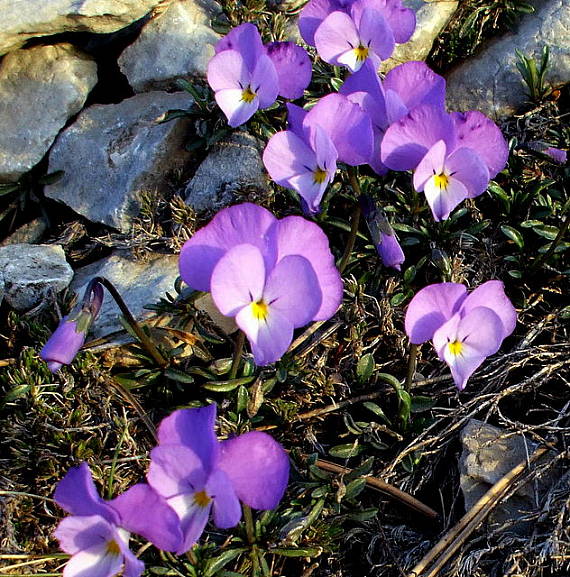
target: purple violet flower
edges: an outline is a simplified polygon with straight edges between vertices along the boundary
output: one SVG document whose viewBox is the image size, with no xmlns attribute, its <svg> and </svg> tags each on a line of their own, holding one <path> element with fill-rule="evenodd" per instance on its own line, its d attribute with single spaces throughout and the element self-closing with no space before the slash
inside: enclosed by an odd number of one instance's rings
<svg viewBox="0 0 570 577">
<path fill-rule="evenodd" d="M 344 96 L 337 94 L 331 94 L 324 97 L 311 109 L 306 111 L 292 104 L 288 104 L 289 120 L 289 128 L 272 136 L 265 149 L 263 156 L 263 162 L 271 178 L 280 185 L 296 191 L 305 202 L 309 211 L 315 213 L 320 210 L 320 203 L 327 186 L 334 177 L 338 161 L 354 166 L 367 163 L 372 155 L 373 147 L 373 133 L 370 119 L 357 104 L 351 102 Z"/>
<path fill-rule="evenodd" d="M 176 551 L 180 546 L 182 536 L 177 516 L 162 497 L 146 484 L 138 484 L 111 501 L 104 501 L 98 495 L 87 464 L 83 463 L 78 467 L 72 468 L 58 484 L 54 496 L 57 504 L 72 515 L 60 522 L 54 533 L 64 551 L 72 556 L 64 568 L 63 577 L 111 577 L 120 573 L 126 577 L 137 577 L 144 571 L 144 564 L 135 557 L 128 547 L 130 533 L 134 532 L 146 538 L 159 548 L 168 551 Z"/>
<path fill-rule="evenodd" d="M 365 195 L 361 195 L 359 201 L 373 242 L 384 266 L 393 268 L 399 271 L 401 270 L 401 265 L 405 260 L 405 256 L 396 236 L 384 213 L 370 197 Z"/>
<path fill-rule="evenodd" d="M 305 50 L 291 42 L 272 43 L 264 47 L 258 29 L 252 23 L 245 23 L 235 28 L 225 37 L 219 41 L 215 48 L 216 54 L 209 62 L 207 75 L 208 81 L 215 93 L 216 101 L 228 119 L 229 126 L 236 127 L 247 121 L 259 108 L 263 109 L 272 105 L 279 94 L 286 98 L 299 98 L 310 82 L 312 70 L 310 60 Z"/>
<path fill-rule="evenodd" d="M 545 143 L 540 141 L 532 141 L 528 143 L 528 147 L 532 150 L 547 155 L 552 160 L 558 164 L 562 165 L 567 162 L 567 152 L 563 150 L 558 148 L 552 147 Z"/>
<path fill-rule="evenodd" d="M 454 381 L 459 390 L 463 390 L 469 377 L 478 368 L 485 358 L 497 352 L 503 340 L 514 331 L 517 319 L 516 310 L 504 292 L 504 285 L 501 281 L 493 280 L 481 285 L 468 295 L 465 285 L 454 283 L 443 283 L 430 285 L 419 291 L 411 301 L 406 312 L 405 323 L 406 332 L 412 343 L 421 344 L 431 339 L 440 359 L 446 362 L 450 367 Z"/>
<path fill-rule="evenodd" d="M 326 320 L 336 312 L 342 297 L 342 281 L 329 248 L 327 237 L 317 225 L 297 216 L 290 216 L 278 221 L 268 210 L 253 204 L 246 203 L 227 208 L 219 212 L 207 226 L 199 230 L 183 246 L 180 257 L 180 275 L 191 288 L 210 292 L 217 307 L 224 315 L 234 317 L 238 325 L 249 338 L 256 363 L 264 366 L 276 361 L 285 353 L 292 339 L 294 329 L 303 326 L 313 320 Z"/>
<path fill-rule="evenodd" d="M 103 288 L 101 284 L 92 281 L 87 286 L 83 300 L 78 309 L 63 318 L 40 352 L 40 357 L 46 361 L 51 372 L 56 372 L 65 364 L 71 363 L 84 343 L 89 329 L 93 321 L 97 316 L 103 301 Z"/>
<path fill-rule="evenodd" d="M 184 540 L 177 551 L 179 555 L 189 550 L 202 533 L 211 513 L 216 527 L 229 528 L 235 526 L 241 518 L 240 500 L 252 508 L 266 510 L 275 508 L 283 496 L 287 485 L 289 472 L 289 459 L 283 448 L 270 436 L 262 432 L 254 431 L 221 442 L 217 440 L 215 433 L 216 405 L 212 404 L 202 408 L 177 410 L 161 422 L 158 431 L 159 446 L 152 450 L 148 479 L 151 486 L 166 499 L 179 516 Z"/>
<path fill-rule="evenodd" d="M 413 109 L 403 118 L 392 124 L 385 133 L 382 143 L 381 160 L 389 168 L 395 170 L 414 170 L 413 182 L 416 190 L 424 193 L 436 221 L 447 219 L 451 211 L 464 199 L 476 197 L 485 191 L 489 182 L 506 164 L 508 156 L 508 146 L 499 128 L 489 119 L 479 112 L 455 113 L 448 114 L 440 106 L 422 105 Z"/>
<path fill-rule="evenodd" d="M 349 76 L 338 92 L 344 95 L 352 102 L 359 104 L 363 111 L 369 115 L 373 127 L 374 145 L 369 164 L 377 174 L 384 175 L 389 169 L 381 162 L 381 149 L 384 133 L 391 124 L 407 115 L 410 110 L 422 104 L 429 104 L 443 109 L 445 105 L 445 79 L 436 74 L 423 62 L 410 61 L 400 65 L 391 70 L 382 83 L 373 65 L 368 62 L 357 72 Z"/>
<path fill-rule="evenodd" d="M 403 6 L 400 0 L 311 0 L 301 12 L 299 20 L 299 29 L 304 40 L 310 45 L 315 46 L 322 59 L 332 64 L 347 67 L 352 71 L 357 71 L 368 59 L 376 69 L 378 64 L 391 56 L 396 42 L 401 43 L 407 42 L 415 29 L 415 13 Z"/>
</svg>

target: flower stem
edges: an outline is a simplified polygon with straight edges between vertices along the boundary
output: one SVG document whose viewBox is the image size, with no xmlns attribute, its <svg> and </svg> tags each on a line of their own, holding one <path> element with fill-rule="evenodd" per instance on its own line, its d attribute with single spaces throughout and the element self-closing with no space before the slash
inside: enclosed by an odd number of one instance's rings
<svg viewBox="0 0 570 577">
<path fill-rule="evenodd" d="M 245 341 L 245 333 L 241 330 L 239 330 L 236 339 L 234 347 L 234 353 L 231 367 L 229 375 L 229 381 L 236 378 L 239 367 L 241 361 L 241 357 Z"/>
<path fill-rule="evenodd" d="M 351 218 L 351 229 L 346 244 L 344 253 L 339 264 L 339 270 L 342 274 L 347 265 L 354 246 L 360 222 L 361 210 L 360 204 L 358 201 L 353 211 Z M 350 183 L 357 198 L 361 196 L 361 191 L 356 172 L 355 167 L 348 167 L 348 174 Z"/>
<path fill-rule="evenodd" d="M 405 390 L 409 393 L 411 390 L 411 386 L 416 369 L 417 356 L 418 350 L 418 345 L 411 343 L 410 348 L 407 374 L 405 384 Z"/>
<path fill-rule="evenodd" d="M 117 289 L 109 280 L 104 277 L 96 277 L 90 282 L 95 282 L 99 283 L 105 287 L 114 299 L 129 325 L 137 336 L 141 344 L 159 366 L 163 368 L 167 366 L 169 362 L 160 352 L 154 344 L 145 333 L 140 325 L 133 316 L 127 306 Z"/>
<path fill-rule="evenodd" d="M 246 531 L 248 542 L 249 544 L 253 545 L 256 540 L 255 535 L 255 531 L 253 518 L 252 511 L 250 507 L 242 503 L 242 508 L 246 527 Z"/>
</svg>

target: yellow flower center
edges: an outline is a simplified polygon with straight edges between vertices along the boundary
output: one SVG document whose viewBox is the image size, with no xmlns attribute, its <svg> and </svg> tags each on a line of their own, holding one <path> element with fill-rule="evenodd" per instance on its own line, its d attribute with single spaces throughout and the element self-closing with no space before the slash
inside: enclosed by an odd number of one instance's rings
<svg viewBox="0 0 570 577">
<path fill-rule="evenodd" d="M 268 306 L 263 300 L 259 300 L 261 301 L 251 303 L 252 312 L 254 317 L 258 320 L 265 320 L 268 315 Z"/>
<path fill-rule="evenodd" d="M 367 59 L 369 52 L 369 48 L 361 45 L 357 46 L 354 50 L 356 57 L 357 62 L 363 62 Z"/>
<path fill-rule="evenodd" d="M 119 546 L 117 542 L 115 540 L 111 540 L 106 543 L 106 552 L 111 555 L 115 556 L 120 555 L 121 551 Z"/>
<path fill-rule="evenodd" d="M 242 90 L 242 93 L 241 100 L 249 104 L 249 103 L 253 102 L 256 97 L 256 93 L 252 91 L 250 86 L 247 86 L 246 88 Z"/>
<path fill-rule="evenodd" d="M 450 353 L 454 356 L 456 356 L 460 355 L 463 347 L 463 344 L 459 341 L 455 340 L 455 341 L 449 343 L 448 345 Z"/>
<path fill-rule="evenodd" d="M 194 495 L 194 501 L 197 506 L 204 508 L 210 503 L 211 499 L 203 489 L 202 491 L 196 492 Z"/>
<path fill-rule="evenodd" d="M 318 166 L 313 172 L 313 178 L 314 184 L 322 184 L 326 179 L 327 175 L 326 171 L 322 169 Z"/>
<path fill-rule="evenodd" d="M 435 175 L 433 176 L 435 186 L 439 188 L 441 190 L 447 189 L 449 182 L 449 178 L 446 174 L 442 173 L 443 174 Z"/>
</svg>

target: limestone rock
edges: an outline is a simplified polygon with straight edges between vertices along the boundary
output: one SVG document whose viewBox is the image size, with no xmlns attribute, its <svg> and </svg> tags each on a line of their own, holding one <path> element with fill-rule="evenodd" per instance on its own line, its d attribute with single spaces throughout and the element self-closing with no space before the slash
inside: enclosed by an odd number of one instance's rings
<svg viewBox="0 0 570 577">
<path fill-rule="evenodd" d="M 464 498 L 466 511 L 470 509 L 493 485 L 514 467 L 526 460 L 538 445 L 520 435 L 513 435 L 486 423 L 472 419 L 463 428 L 460 435 L 463 448 L 459 464 L 460 474 L 460 484 Z M 541 497 L 553 481 L 552 474 L 540 476 L 536 483 L 529 483 L 520 488 L 513 496 L 499 505 L 488 518 L 492 522 L 500 523 L 519 518 L 523 512 L 536 510 Z M 522 532 L 529 528 L 519 523 L 516 530 Z"/>
<path fill-rule="evenodd" d="M 185 196 L 186 202 L 197 211 L 212 210 L 218 210 L 231 203 L 235 198 L 234 192 L 242 188 L 251 187 L 261 190 L 265 188 L 265 170 L 261 158 L 259 142 L 252 136 L 246 133 L 235 133 L 225 141 L 221 141 L 199 166 L 194 176 L 186 187 Z"/>
<path fill-rule="evenodd" d="M 55 183 L 45 187 L 46 196 L 64 203 L 91 221 L 102 223 L 126 232 L 130 229 L 133 217 L 139 213 L 142 192 L 153 193 L 167 190 L 167 173 L 181 169 L 191 155 L 183 149 L 189 122 L 182 118 L 162 124 L 158 122 L 159 118 L 170 109 L 188 108 L 192 103 L 191 97 L 184 93 L 169 94 L 162 92 L 151 92 L 133 96 L 117 104 L 91 106 L 80 114 L 72 125 L 59 135 L 50 153 L 49 172 L 65 170 L 64 176 Z"/>
<path fill-rule="evenodd" d="M 515 32 L 511 33 L 492 43 L 484 50 L 462 64 L 450 73 L 447 80 L 447 102 L 450 109 L 462 111 L 476 109 L 497 120 L 502 119 L 517 112 L 528 99 L 526 87 L 516 66 L 516 48 L 527 56 L 533 56 L 539 61 L 543 46 L 548 45 L 550 49 L 550 69 L 545 78 L 553 84 L 566 83 L 570 81 L 570 0 L 535 0 L 535 14 L 526 15 Z"/>
<path fill-rule="evenodd" d="M 2 14 L 2 25 L 0 29 L 0 55 L 22 46 L 30 38 L 56 34 L 69 31 L 85 31 L 99 33 L 109 33 L 123 28 L 142 17 L 165 0 L 7 0 L 0 0 L 0 14 Z"/>
<path fill-rule="evenodd" d="M 63 249 L 60 245 L 46 245 L 14 244 L 0 247 L 0 276 L 4 276 L 4 296 L 9 305 L 20 311 L 28 310 L 40 304 L 42 300 L 53 297 L 58 292 L 66 288 L 70 283 L 73 277 L 73 270 L 67 262 Z"/>
<path fill-rule="evenodd" d="M 208 62 L 214 54 L 214 46 L 221 37 L 211 29 L 210 20 L 221 13 L 219 5 L 213 0 L 174 0 L 163 13 L 155 15 L 143 28 L 138 39 L 124 50 L 119 59 L 119 65 L 135 92 L 140 92 L 155 88 L 171 88 L 177 78 L 192 76 L 205 76 Z"/>
<path fill-rule="evenodd" d="M 40 46 L 25 50 L 19 50 L 5 56 L 0 65 L 0 157 L 0 182 L 8 182 L 16 180 L 41 160 L 68 119 L 81 109 L 89 93 L 97 81 L 97 67 L 94 61 L 68 43 L 51 46 Z"/>
<path fill-rule="evenodd" d="M 4 273 L 0 272 L 0 304 L 1 306 L 4 296 L 5 290 L 5 286 L 3 274 Z"/>
<path fill-rule="evenodd" d="M 178 275 L 178 256 L 153 253 L 149 260 L 143 262 L 132 259 L 128 254 L 122 251 L 117 251 L 108 257 L 77 270 L 71 287 L 81 299 L 88 283 L 94 276 L 103 276 L 113 283 L 125 301 L 131 312 L 137 320 L 141 320 L 155 313 L 144 308 L 146 304 L 156 303 L 164 293 L 168 291 L 174 294 L 174 283 Z M 117 318 L 122 314 L 114 301 L 106 290 L 100 313 L 90 331 L 90 335 L 97 338 L 123 329 Z"/>
<path fill-rule="evenodd" d="M 416 28 L 410 40 L 406 43 L 397 45 L 391 58 L 381 64 L 381 71 L 387 72 L 399 64 L 409 61 L 418 60 L 425 60 L 429 53 L 436 38 L 446 25 L 458 7 L 458 0 L 404 0 L 404 5 L 416 12 Z"/>
</svg>

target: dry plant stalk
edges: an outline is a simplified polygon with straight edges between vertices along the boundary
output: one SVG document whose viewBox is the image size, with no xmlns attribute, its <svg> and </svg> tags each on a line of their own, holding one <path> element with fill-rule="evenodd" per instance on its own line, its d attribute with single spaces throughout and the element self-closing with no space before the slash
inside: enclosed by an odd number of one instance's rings
<svg viewBox="0 0 570 577">
<path fill-rule="evenodd" d="M 540 446 L 533 453 L 528 460 L 518 464 L 492 486 L 446 535 L 439 541 L 409 573 L 407 577 L 435 577 L 453 555 L 478 527 L 490 513 L 503 499 L 515 483 L 520 480 L 527 468 L 545 454 L 550 449 L 545 446 Z"/>
</svg>

